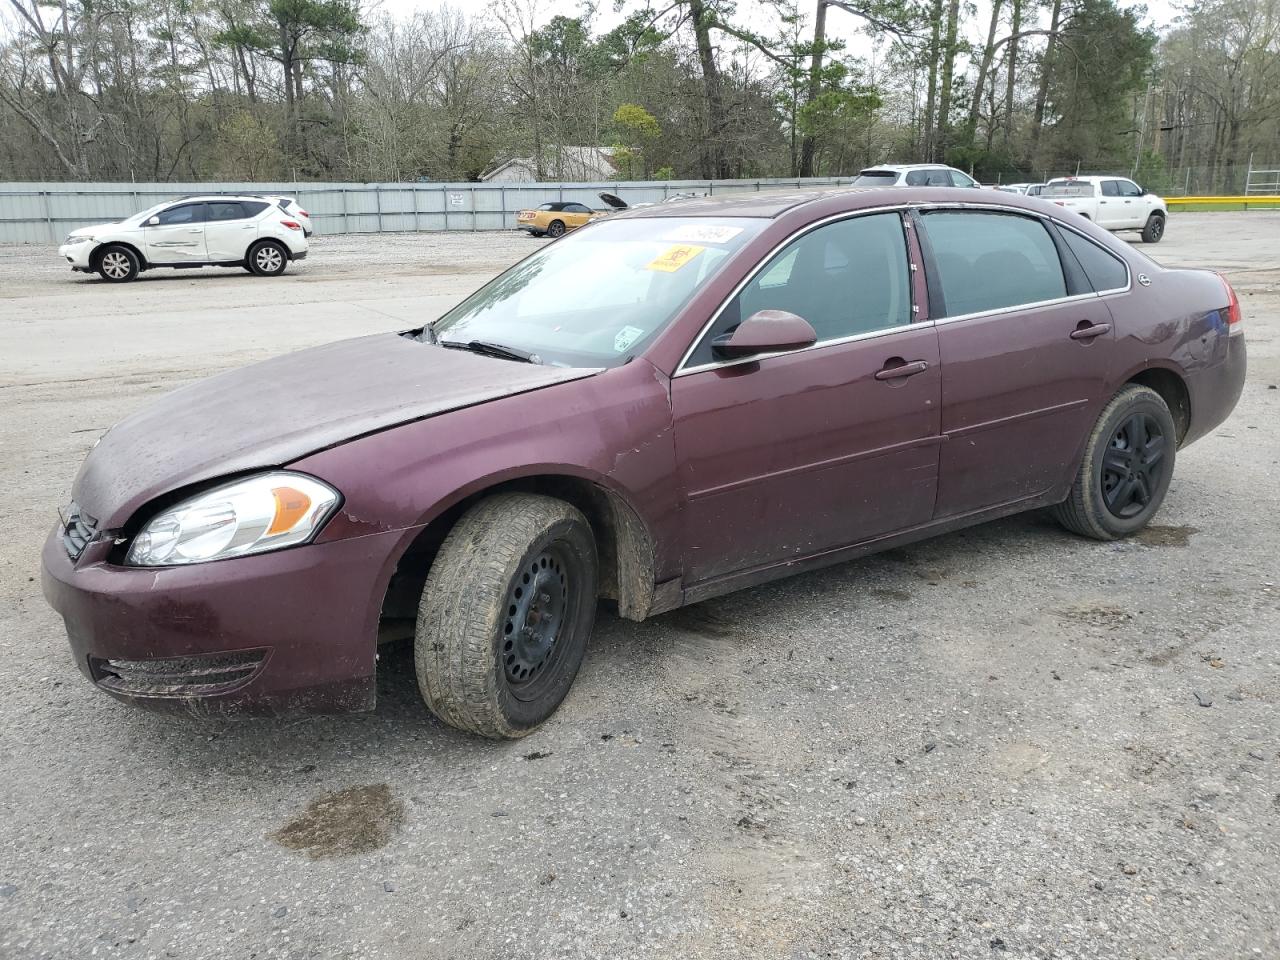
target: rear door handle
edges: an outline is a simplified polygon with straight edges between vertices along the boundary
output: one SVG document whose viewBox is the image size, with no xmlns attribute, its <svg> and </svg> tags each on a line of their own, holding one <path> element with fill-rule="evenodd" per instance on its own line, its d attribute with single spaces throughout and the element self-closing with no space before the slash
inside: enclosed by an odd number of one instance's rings
<svg viewBox="0 0 1280 960">
<path fill-rule="evenodd" d="M 878 370 L 874 375 L 876 379 L 882 381 L 909 377 L 926 371 L 929 366 L 927 361 L 921 360 L 906 362 L 899 358 L 891 358 L 882 369 Z"/>
<path fill-rule="evenodd" d="M 1106 323 L 1099 323 L 1097 324 L 1083 325 L 1078 327 L 1069 334 L 1072 340 L 1088 340 L 1108 333 L 1111 329 L 1111 325 Z"/>
</svg>

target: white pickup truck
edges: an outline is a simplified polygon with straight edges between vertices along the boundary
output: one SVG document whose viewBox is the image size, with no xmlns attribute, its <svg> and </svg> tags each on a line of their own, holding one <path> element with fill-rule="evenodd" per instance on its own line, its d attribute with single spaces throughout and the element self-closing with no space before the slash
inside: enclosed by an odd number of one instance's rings
<svg viewBox="0 0 1280 960">
<path fill-rule="evenodd" d="M 1131 180 L 1119 177 L 1099 176 L 1079 176 L 1049 180 L 1041 194 L 1041 198 L 1073 210 L 1109 230 L 1141 230 L 1143 242 L 1158 243 L 1164 233 L 1167 217 L 1167 207 L 1164 200 L 1157 196 L 1146 192 Z"/>
</svg>

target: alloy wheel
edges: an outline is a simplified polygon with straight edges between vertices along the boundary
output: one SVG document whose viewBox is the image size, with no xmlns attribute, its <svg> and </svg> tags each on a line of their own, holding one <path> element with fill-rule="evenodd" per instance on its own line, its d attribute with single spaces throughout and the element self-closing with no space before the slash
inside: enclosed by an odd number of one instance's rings
<svg viewBox="0 0 1280 960">
<path fill-rule="evenodd" d="M 272 273 L 280 269 L 283 259 L 279 249 L 270 245 L 259 248 L 255 255 L 255 263 L 259 270 L 265 273 Z"/>
<path fill-rule="evenodd" d="M 103 256 L 100 265 L 103 272 L 112 279 L 119 280 L 127 278 L 132 270 L 132 264 L 129 258 L 125 253 L 118 251 L 110 251 Z"/>
<path fill-rule="evenodd" d="M 1109 512 L 1122 519 L 1129 519 L 1145 511 L 1162 482 L 1164 469 L 1164 456 L 1167 440 L 1158 421 L 1148 414 L 1137 412 L 1123 420 L 1113 435 L 1102 461 L 1102 490 L 1104 502 Z"/>
</svg>

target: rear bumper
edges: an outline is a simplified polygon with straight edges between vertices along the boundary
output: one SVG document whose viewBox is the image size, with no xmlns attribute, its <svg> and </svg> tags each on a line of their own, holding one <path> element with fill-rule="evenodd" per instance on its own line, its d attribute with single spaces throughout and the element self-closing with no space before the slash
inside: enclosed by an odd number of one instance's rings
<svg viewBox="0 0 1280 960">
<path fill-rule="evenodd" d="M 293 261 L 298 261 L 305 260 L 308 255 L 308 250 L 303 250 L 299 252 L 292 253 L 290 259 Z"/>
<path fill-rule="evenodd" d="M 1219 362 L 1190 374 L 1188 378 L 1191 411 L 1189 427 L 1183 441 L 1183 447 L 1206 435 L 1226 420 L 1234 409 L 1242 393 L 1247 371 L 1247 350 L 1243 333 L 1226 336 L 1226 356 Z"/>
<path fill-rule="evenodd" d="M 253 713 L 344 712 L 374 707 L 376 634 L 382 595 L 401 532 L 391 532 L 186 567 L 132 568 L 105 562 L 111 545 L 93 541 L 76 563 L 69 557 L 58 526 L 50 534 L 42 554 L 44 595 L 64 620 L 76 667 L 98 688 L 123 701 L 147 707 L 198 713 Z"/>
</svg>

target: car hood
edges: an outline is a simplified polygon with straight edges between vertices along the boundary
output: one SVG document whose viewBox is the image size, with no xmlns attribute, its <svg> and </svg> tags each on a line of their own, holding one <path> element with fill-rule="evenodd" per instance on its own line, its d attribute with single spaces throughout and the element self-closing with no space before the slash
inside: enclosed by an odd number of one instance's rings
<svg viewBox="0 0 1280 960">
<path fill-rule="evenodd" d="M 92 225 L 78 228 L 70 232 L 69 236 L 93 236 L 98 232 L 113 230 L 119 229 L 124 223 L 124 221 L 119 221 Z"/>
<path fill-rule="evenodd" d="M 592 375 L 599 371 L 526 364 L 434 346 L 397 334 L 380 334 L 303 350 L 198 381 L 164 397 L 109 429 L 86 458 L 74 483 L 73 496 L 79 507 L 107 528 L 120 528 L 137 509 L 156 497 L 190 485 L 251 470 L 281 466 L 315 452 L 379 430 L 480 403 Z"/>
</svg>

